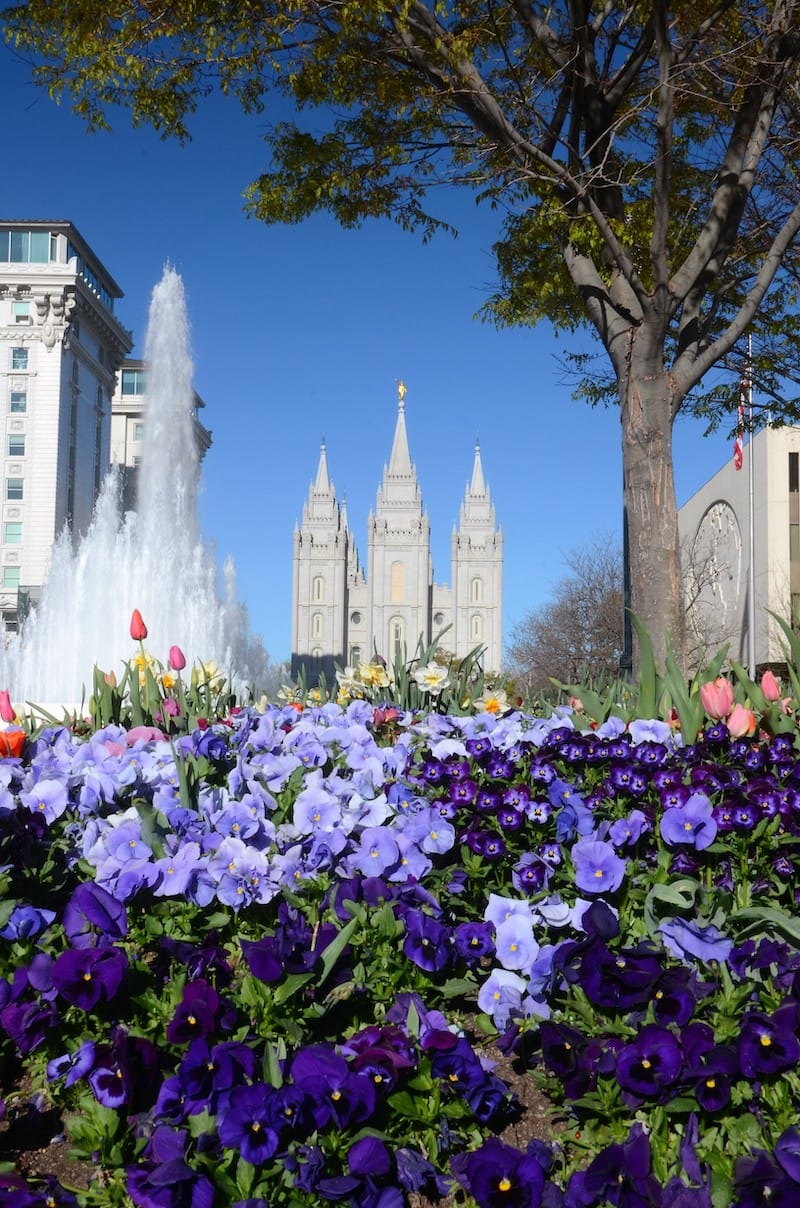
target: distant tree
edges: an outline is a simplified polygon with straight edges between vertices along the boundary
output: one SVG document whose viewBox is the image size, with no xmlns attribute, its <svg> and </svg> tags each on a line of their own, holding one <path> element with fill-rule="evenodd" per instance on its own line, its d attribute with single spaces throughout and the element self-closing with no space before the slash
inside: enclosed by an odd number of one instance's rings
<svg viewBox="0 0 800 1208">
<path fill-rule="evenodd" d="M 527 615 L 515 626 L 508 649 L 509 671 L 525 695 L 532 696 L 552 688 L 551 678 L 570 684 L 619 675 L 623 636 L 623 573 L 622 552 L 610 537 L 570 553 L 564 560 L 570 572 L 555 585 L 552 600 Z"/>
<path fill-rule="evenodd" d="M 691 409 L 715 422 L 732 407 L 735 388 L 723 374 L 700 394 L 697 389 L 715 365 L 741 373 L 744 333 L 753 332 L 753 373 L 766 406 L 774 405 L 797 375 L 800 202 L 800 0 L 607 0 L 223 0 L 21 0 L 4 11 L 7 38 L 34 57 L 36 78 L 55 96 L 70 92 L 74 109 L 94 127 L 106 125 L 109 106 L 129 104 L 135 123 L 151 123 L 166 136 L 188 137 L 189 120 L 204 96 L 216 88 L 238 97 L 247 112 L 260 114 L 273 87 L 308 116 L 301 128 L 281 107 L 271 128 L 264 118 L 269 163 L 248 190 L 248 211 L 263 221 L 297 222 L 322 209 L 346 226 L 385 215 L 427 236 L 444 225 L 427 200 L 443 184 L 462 184 L 499 212 L 503 231 L 495 247 L 501 283 L 486 312 L 500 323 L 534 323 L 545 318 L 564 331 L 589 326 L 604 351 L 601 378 L 583 377 L 582 393 L 592 402 L 617 402 L 620 413 L 632 607 L 660 650 L 668 632 L 679 655 L 683 648 L 683 614 L 671 430 L 678 413 Z"/>
</svg>

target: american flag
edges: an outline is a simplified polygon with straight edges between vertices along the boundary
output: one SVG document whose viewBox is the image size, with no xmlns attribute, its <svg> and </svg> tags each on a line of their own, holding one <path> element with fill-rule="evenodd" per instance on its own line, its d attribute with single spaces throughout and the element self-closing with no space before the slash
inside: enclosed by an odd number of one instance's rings
<svg viewBox="0 0 800 1208">
<path fill-rule="evenodd" d="M 745 403 L 747 398 L 748 388 L 747 380 L 743 377 L 740 384 L 740 388 L 737 423 L 737 427 L 734 441 L 733 456 L 734 465 L 736 470 L 741 470 L 743 463 L 743 447 L 745 412 Z"/>
</svg>

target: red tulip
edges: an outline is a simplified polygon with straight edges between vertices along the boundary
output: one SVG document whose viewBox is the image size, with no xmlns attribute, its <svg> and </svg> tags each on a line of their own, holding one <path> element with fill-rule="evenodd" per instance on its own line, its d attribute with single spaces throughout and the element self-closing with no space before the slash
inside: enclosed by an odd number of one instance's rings
<svg viewBox="0 0 800 1208">
<path fill-rule="evenodd" d="M 180 647 L 174 644 L 170 649 L 169 654 L 169 665 L 172 670 L 181 671 L 186 665 L 186 659 Z"/>
<path fill-rule="evenodd" d="M 131 617 L 130 628 L 130 635 L 133 640 L 138 641 L 143 641 L 147 636 L 148 632 L 139 609 L 134 609 Z"/>
<path fill-rule="evenodd" d="M 10 693 L 6 690 L 0 690 L 0 719 L 5 722 L 13 722 L 15 719 L 15 712 L 10 699 Z"/>
</svg>

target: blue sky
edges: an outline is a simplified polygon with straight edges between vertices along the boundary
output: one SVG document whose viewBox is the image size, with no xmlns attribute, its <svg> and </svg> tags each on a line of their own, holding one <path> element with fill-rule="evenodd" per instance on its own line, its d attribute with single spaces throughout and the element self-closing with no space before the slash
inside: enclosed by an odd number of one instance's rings
<svg viewBox="0 0 800 1208">
<path fill-rule="evenodd" d="M 200 105 L 188 146 L 163 141 L 149 129 L 132 130 L 123 110 L 112 116 L 113 133 L 89 134 L 66 105 L 57 106 L 31 84 L 28 68 L 0 46 L 0 100 L 10 143 L 0 193 L 0 217 L 72 220 L 125 292 L 116 312 L 142 352 L 150 293 L 170 261 L 184 278 L 192 331 L 196 388 L 206 401 L 205 421 L 214 435 L 204 466 L 200 504 L 202 529 L 220 561 L 233 555 L 241 597 L 274 662 L 290 654 L 292 536 L 325 436 L 330 470 L 365 559 L 367 518 L 390 448 L 396 413 L 396 380 L 405 380 L 409 441 L 430 518 L 436 581 L 449 580 L 449 538 L 471 469 L 476 436 L 505 540 L 504 626 L 506 639 L 528 611 L 547 601 L 572 549 L 621 535 L 621 460 L 618 413 L 574 402 L 558 359 L 578 341 L 543 327 L 499 331 L 473 318 L 496 283 L 491 249 L 500 219 L 465 193 L 442 194 L 441 215 L 459 227 L 459 238 L 441 235 L 428 244 L 382 220 L 345 232 L 324 215 L 295 226 L 264 226 L 244 217 L 242 191 L 267 163 L 260 123 L 221 98 Z M 674 433 L 678 503 L 683 503 L 731 454 L 725 433 L 704 437 L 702 425 L 683 419 Z"/>
</svg>

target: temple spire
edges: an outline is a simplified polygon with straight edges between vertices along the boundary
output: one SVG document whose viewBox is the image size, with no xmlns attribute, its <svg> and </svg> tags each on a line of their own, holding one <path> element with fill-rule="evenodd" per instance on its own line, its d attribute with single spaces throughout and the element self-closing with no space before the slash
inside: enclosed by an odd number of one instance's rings
<svg viewBox="0 0 800 1208">
<path fill-rule="evenodd" d="M 388 470 L 389 477 L 411 477 L 413 473 L 408 443 L 405 421 L 405 404 L 406 386 L 402 380 L 398 384 L 398 411 L 396 424 Z"/>
<path fill-rule="evenodd" d="M 486 487 L 482 467 L 479 441 L 476 437 L 473 469 L 471 483 L 469 489 L 469 493 L 474 496 L 486 494 Z"/>
<path fill-rule="evenodd" d="M 318 494 L 328 494 L 331 490 L 331 486 L 329 478 L 327 462 L 325 437 L 322 437 L 320 455 L 316 478 L 314 485 L 314 492 Z"/>
</svg>

